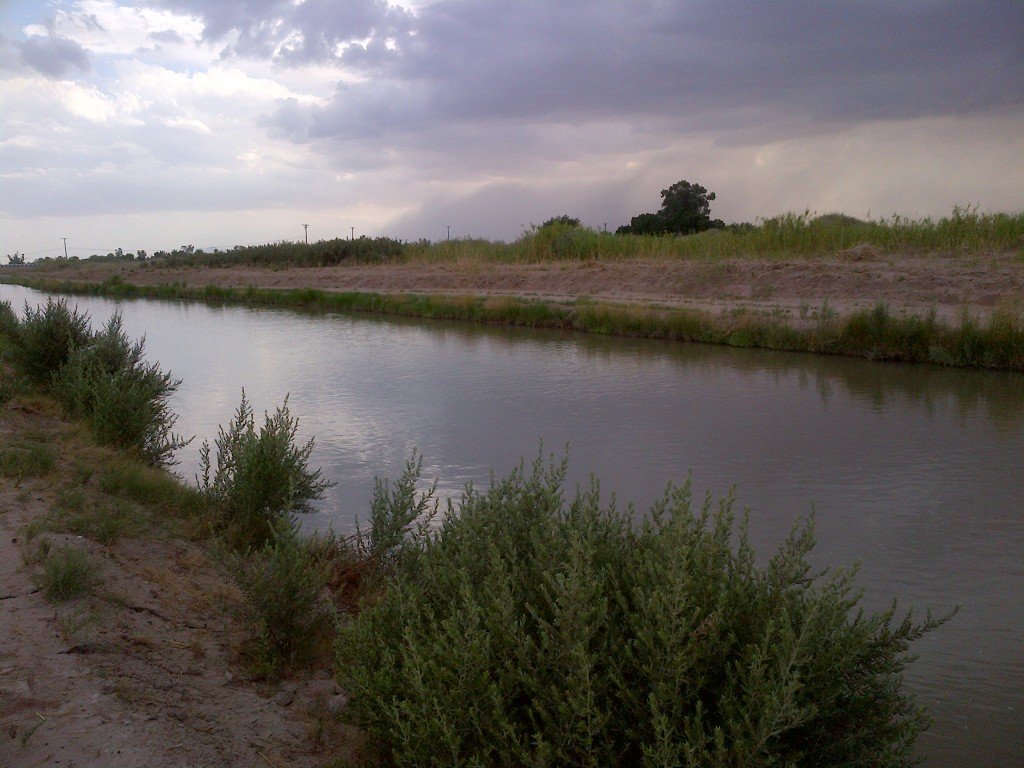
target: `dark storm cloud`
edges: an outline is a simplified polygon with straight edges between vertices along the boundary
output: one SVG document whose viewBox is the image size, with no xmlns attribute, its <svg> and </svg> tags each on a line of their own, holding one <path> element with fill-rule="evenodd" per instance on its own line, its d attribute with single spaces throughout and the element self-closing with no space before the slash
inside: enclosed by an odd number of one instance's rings
<svg viewBox="0 0 1024 768">
<path fill-rule="evenodd" d="M 841 123 L 973 113 L 1020 106 L 1024 100 L 1024 9 L 1017 0 L 986 2 L 735 3 L 619 2 L 553 3 L 542 0 L 497 3 L 474 0 L 442 0 L 418 11 L 411 34 L 395 38 L 395 49 L 350 49 L 349 65 L 373 67 L 376 76 L 361 84 L 340 89 L 332 105 L 305 108 L 301 121 L 290 107 L 280 114 L 281 127 L 292 126 L 296 139 L 429 130 L 431 125 L 509 120 L 550 122 L 583 121 L 621 116 L 639 125 L 650 120 L 673 122 L 676 130 L 767 127 L 777 123 Z"/>
<path fill-rule="evenodd" d="M 22 62 L 45 76 L 52 78 L 63 78 L 73 69 L 85 72 L 89 71 L 90 65 L 88 54 L 79 44 L 71 40 L 55 36 L 33 37 L 13 43 L 11 49 L 19 51 Z"/>
</svg>

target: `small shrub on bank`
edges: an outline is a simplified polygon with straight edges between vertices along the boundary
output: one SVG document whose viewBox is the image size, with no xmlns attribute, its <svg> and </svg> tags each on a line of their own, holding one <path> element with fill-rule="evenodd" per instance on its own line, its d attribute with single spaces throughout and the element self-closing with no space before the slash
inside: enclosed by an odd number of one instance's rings
<svg viewBox="0 0 1024 768">
<path fill-rule="evenodd" d="M 742 522 L 737 528 L 729 500 L 692 511 L 688 486 L 670 490 L 638 529 L 631 512 L 602 506 L 596 489 L 565 502 L 562 490 L 565 467 L 536 463 L 530 475 L 521 469 L 481 493 L 470 490 L 434 534 L 404 552 L 382 598 L 341 632 L 338 648 L 339 675 L 352 696 L 348 716 L 368 732 L 395 765 L 566 765 L 735 766 L 739 765 L 900 766 L 913 764 L 912 746 L 928 719 L 901 685 L 910 642 L 941 623 L 929 617 L 922 622 L 896 618 L 894 609 L 873 615 L 860 610 L 851 572 L 812 577 L 806 557 L 814 543 L 810 525 L 797 527 L 766 566 L 758 568 Z"/>
<path fill-rule="evenodd" d="M 68 307 L 66 301 L 49 299 L 46 305 L 33 308 L 26 304 L 25 317 L 18 325 L 14 338 L 14 361 L 38 384 L 48 384 L 53 375 L 69 358 L 75 350 L 88 344 L 92 338 L 89 315 Z"/>
<path fill-rule="evenodd" d="M 271 539 L 262 547 L 235 558 L 234 565 L 236 579 L 250 606 L 257 639 L 256 657 L 257 665 L 264 674 L 274 675 L 280 667 L 306 663 L 323 640 L 325 631 L 331 624 L 332 612 L 323 595 L 329 576 L 326 563 L 315 555 L 316 545 L 301 538 L 293 525 L 286 524 L 274 531 Z"/>
<path fill-rule="evenodd" d="M 85 419 L 99 442 L 131 450 L 154 466 L 172 465 L 175 451 L 190 442 L 173 432 L 176 416 L 169 407 L 169 400 L 181 383 L 154 363 L 144 363 L 144 339 L 132 342 L 123 330 L 121 316 L 116 313 L 88 344 L 75 349 L 67 361 L 53 376 L 54 393 L 70 415 Z"/>
<path fill-rule="evenodd" d="M 200 487 L 218 516 L 218 523 L 232 544 L 239 548 L 260 547 L 273 540 L 276 531 L 290 522 L 292 513 L 308 511 L 310 502 L 321 497 L 330 484 L 321 478 L 321 470 L 310 471 L 308 463 L 314 444 L 312 438 L 302 447 L 296 444 L 298 422 L 289 412 L 287 401 L 272 414 L 266 412 L 264 424 L 257 433 L 253 411 L 243 392 L 240 405 L 226 428 L 221 427 L 215 442 L 215 456 L 211 459 L 210 444 L 204 441 L 200 454 L 201 475 L 198 479 Z"/>
<path fill-rule="evenodd" d="M 45 598 L 52 603 L 64 602 L 86 593 L 92 586 L 95 581 L 94 567 L 86 552 L 67 546 L 50 550 L 42 562 L 42 570 L 38 577 L 39 586 Z"/>
</svg>

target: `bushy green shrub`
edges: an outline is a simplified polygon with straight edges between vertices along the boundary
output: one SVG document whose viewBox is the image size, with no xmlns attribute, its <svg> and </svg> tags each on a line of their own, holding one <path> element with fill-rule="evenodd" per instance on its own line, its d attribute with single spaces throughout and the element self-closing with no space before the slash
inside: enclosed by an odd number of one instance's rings
<svg viewBox="0 0 1024 768">
<path fill-rule="evenodd" d="M 69 358 L 75 350 L 88 344 L 92 338 L 89 315 L 69 308 L 66 301 L 48 299 L 46 305 L 33 308 L 26 303 L 24 319 L 17 325 L 17 331 L 14 336 L 14 360 L 37 383 L 48 384 L 52 376 Z"/>
<path fill-rule="evenodd" d="M 310 471 L 308 463 L 314 442 L 311 438 L 303 447 L 296 445 L 298 421 L 290 415 L 287 401 L 272 414 L 266 412 L 264 425 L 257 432 L 252 408 L 243 391 L 240 405 L 227 428 L 220 427 L 215 443 L 216 456 L 211 460 L 210 444 L 204 441 L 200 454 L 201 475 L 198 479 L 201 489 L 213 506 L 220 526 L 234 545 L 240 548 L 259 547 L 272 540 L 280 526 L 288 522 L 293 513 L 308 511 L 310 502 L 321 497 L 330 483 L 321 479 L 321 470 Z"/>
<path fill-rule="evenodd" d="M 144 362 L 144 339 L 132 342 L 123 330 L 121 316 L 115 313 L 101 331 L 86 344 L 73 350 L 67 361 L 53 376 L 54 393 L 70 415 L 85 419 L 100 442 L 132 450 L 153 466 L 172 465 L 174 452 L 189 442 L 172 431 L 177 418 L 170 408 L 169 400 L 181 383 L 154 363 Z"/>
<path fill-rule="evenodd" d="M 417 491 L 422 465 L 422 457 L 414 454 L 408 462 L 400 478 L 394 484 L 376 477 L 369 521 L 369 528 L 364 534 L 357 526 L 356 545 L 358 553 L 367 564 L 379 571 L 386 570 L 410 545 L 415 546 L 422 541 L 438 511 L 438 503 L 435 496 L 436 484 L 421 492 Z"/>
<path fill-rule="evenodd" d="M 273 674 L 283 665 L 300 664 L 308 660 L 331 622 L 332 612 L 323 595 L 329 575 L 326 563 L 315 555 L 316 544 L 301 538 L 293 525 L 285 524 L 277 528 L 264 546 L 233 560 L 236 579 L 249 604 L 257 635 L 257 660 L 264 673 Z"/>
<path fill-rule="evenodd" d="M 896 619 L 895 608 L 878 614 L 862 612 L 851 572 L 812 577 L 806 557 L 814 542 L 810 524 L 798 526 L 765 567 L 758 567 L 742 521 L 736 525 L 730 499 L 692 512 L 689 485 L 670 490 L 638 527 L 633 512 L 602 506 L 596 487 L 566 503 L 562 490 L 565 466 L 537 462 L 529 474 L 521 468 L 483 493 L 469 491 L 435 533 L 404 553 L 382 597 L 339 634 L 339 677 L 352 695 L 347 716 L 368 731 L 395 765 L 555 766 L 564 765 L 731 766 L 899 766 L 913 764 L 912 744 L 928 719 L 901 685 L 909 644 L 941 620 Z"/>
<path fill-rule="evenodd" d="M 0 335 L 12 338 L 17 333 L 19 325 L 18 319 L 9 301 L 0 301 Z"/>
</svg>

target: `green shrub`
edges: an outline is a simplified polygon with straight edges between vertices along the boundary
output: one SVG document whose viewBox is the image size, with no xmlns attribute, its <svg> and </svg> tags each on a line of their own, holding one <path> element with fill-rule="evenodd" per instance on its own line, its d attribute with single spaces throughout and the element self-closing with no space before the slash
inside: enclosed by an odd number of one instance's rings
<svg viewBox="0 0 1024 768">
<path fill-rule="evenodd" d="M 357 525 L 356 546 L 359 555 L 376 570 L 384 570 L 410 546 L 414 546 L 422 541 L 438 511 L 438 504 L 435 497 L 436 485 L 432 485 L 424 492 L 418 494 L 417 489 L 422 467 L 422 457 L 414 454 L 407 464 L 400 478 L 393 485 L 380 478 L 375 478 L 375 489 L 372 497 L 368 531 L 364 535 Z"/>
<path fill-rule="evenodd" d="M 32 308 L 26 303 L 24 320 L 18 324 L 14 340 L 14 359 L 33 380 L 41 384 L 48 384 L 52 376 L 69 358 L 75 350 L 88 344 L 93 338 L 88 314 L 79 314 L 77 307 L 70 310 L 65 300 L 48 299 L 45 307 Z"/>
<path fill-rule="evenodd" d="M 55 550 L 50 550 L 43 561 L 42 570 L 37 579 L 45 598 L 52 603 L 64 602 L 86 593 L 92 586 L 95 581 L 94 567 L 86 552 L 66 545 Z"/>
<path fill-rule="evenodd" d="M 264 546 L 234 560 L 235 577 L 250 607 L 257 634 L 257 660 L 264 673 L 272 675 L 283 665 L 301 664 L 308 661 L 327 627 L 331 624 L 331 608 L 322 596 L 330 574 L 325 563 L 314 555 L 315 545 L 301 539 L 293 525 L 285 524 L 274 531 L 272 537 Z"/>
<path fill-rule="evenodd" d="M 347 716 L 369 733 L 395 765 L 555 766 L 560 765 L 737 766 L 743 765 L 898 766 L 913 764 L 912 746 L 928 719 L 901 685 L 909 644 L 942 620 L 896 620 L 895 608 L 875 615 L 860 610 L 851 572 L 812 577 L 806 557 L 814 542 L 810 524 L 798 526 L 765 567 L 758 567 L 742 521 L 737 527 L 729 500 L 691 512 L 689 486 L 669 490 L 638 528 L 632 511 L 602 507 L 596 487 L 566 503 L 562 494 L 565 464 L 545 466 L 538 460 L 529 475 L 521 468 L 483 493 L 470 490 L 433 535 L 405 551 L 382 597 L 339 634 L 338 665 L 341 682 L 352 694 Z"/>
<path fill-rule="evenodd" d="M 18 331 L 19 323 L 18 319 L 9 301 L 0 301 L 0 335 L 13 338 Z"/>
<path fill-rule="evenodd" d="M 215 442 L 216 456 L 212 462 L 209 442 L 204 441 L 200 454 L 201 474 L 198 484 L 219 518 L 218 522 L 230 541 L 238 548 L 259 547 L 272 540 L 277 530 L 289 521 L 293 513 L 308 511 L 310 501 L 320 498 L 330 483 L 321 479 L 321 470 L 309 471 L 308 461 L 313 448 L 313 440 L 300 447 L 295 443 L 299 421 L 290 415 L 286 397 L 283 405 L 272 414 L 266 413 L 264 426 L 257 432 L 253 412 L 243 390 L 240 406 L 226 429 L 221 427 Z"/>
<path fill-rule="evenodd" d="M 53 390 L 68 414 L 85 419 L 100 442 L 133 451 L 154 467 L 174 464 L 173 453 L 189 442 L 173 432 L 176 416 L 169 407 L 169 400 L 181 383 L 154 363 L 144 363 L 144 339 L 132 342 L 124 332 L 120 314 L 114 314 L 100 332 L 87 344 L 74 349 L 66 362 L 53 376 Z"/>
</svg>

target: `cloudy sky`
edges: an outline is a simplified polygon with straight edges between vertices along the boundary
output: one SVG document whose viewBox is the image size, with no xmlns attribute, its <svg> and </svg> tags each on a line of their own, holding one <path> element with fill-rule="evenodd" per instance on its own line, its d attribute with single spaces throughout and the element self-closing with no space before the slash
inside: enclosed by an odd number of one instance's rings
<svg viewBox="0 0 1024 768">
<path fill-rule="evenodd" d="M 946 216 L 955 204 L 976 204 L 985 211 L 1024 209 L 1024 4 L 1019 0 L 693 1 L 507 0 L 0 0 L 0 254 L 57 255 L 66 235 L 71 254 L 197 245 L 204 248 L 301 238 L 306 223 L 311 239 L 360 234 L 437 239 L 451 233 L 512 240 L 527 226 L 563 212 L 612 229 L 639 212 L 658 209 L 660 190 L 681 178 L 700 183 L 719 195 L 711 212 L 727 221 L 753 220 L 791 210 L 840 211 L 859 216 Z"/>
</svg>

